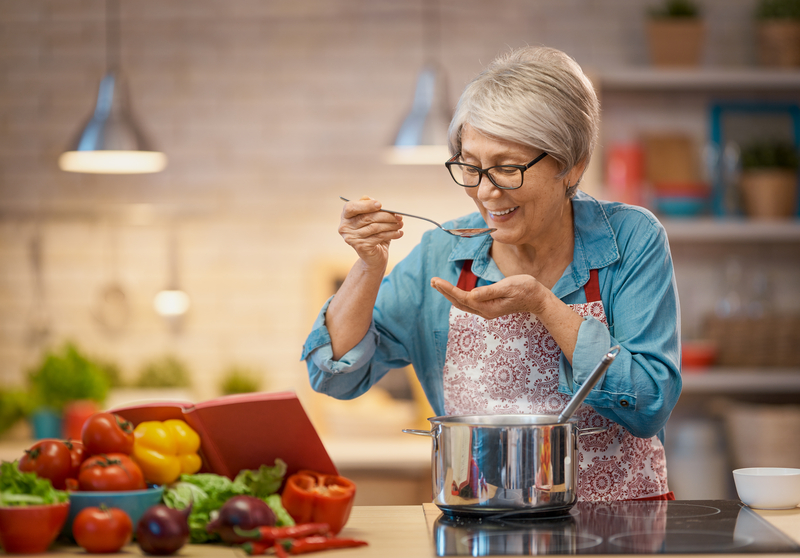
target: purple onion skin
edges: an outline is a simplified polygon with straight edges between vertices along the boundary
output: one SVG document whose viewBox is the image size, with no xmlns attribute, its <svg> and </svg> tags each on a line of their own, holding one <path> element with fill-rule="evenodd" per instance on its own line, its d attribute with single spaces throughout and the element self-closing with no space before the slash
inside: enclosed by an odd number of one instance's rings
<svg viewBox="0 0 800 558">
<path fill-rule="evenodd" d="M 218 515 L 207 524 L 206 528 L 208 532 L 218 534 L 224 542 L 231 544 L 240 544 L 248 541 L 234 532 L 233 527 L 237 525 L 240 529 L 249 530 L 261 526 L 274 526 L 277 520 L 273 510 L 262 500 L 256 497 L 243 495 L 233 497 L 227 500 L 220 509 Z"/>
<path fill-rule="evenodd" d="M 160 504 L 151 507 L 145 512 L 137 524 L 136 537 L 138 544 L 144 553 L 154 555 L 166 555 L 173 554 L 188 542 L 190 535 L 187 518 L 191 510 L 191 506 L 179 511 Z"/>
</svg>

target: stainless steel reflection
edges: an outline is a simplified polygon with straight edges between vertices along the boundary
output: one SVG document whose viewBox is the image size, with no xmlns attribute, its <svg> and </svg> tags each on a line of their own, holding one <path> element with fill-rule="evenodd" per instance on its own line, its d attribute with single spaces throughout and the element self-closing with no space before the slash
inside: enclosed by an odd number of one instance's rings
<svg viewBox="0 0 800 558">
<path fill-rule="evenodd" d="M 540 521 L 519 523 L 500 521 L 488 521 L 477 524 L 465 523 L 442 516 L 436 520 L 433 532 L 437 556 L 463 555 L 475 556 L 567 554 L 577 554 L 579 550 L 594 547 L 602 542 L 602 538 L 591 535 L 579 535 L 574 518 L 567 515 L 562 517 Z"/>
<path fill-rule="evenodd" d="M 580 433 L 573 420 L 559 425 L 553 415 L 477 415 L 473 416 L 439 417 L 430 419 L 433 428 L 430 432 L 418 431 L 433 437 L 432 479 L 434 486 L 434 502 L 444 511 L 463 515 L 526 511 L 536 513 L 566 510 L 573 506 L 577 497 L 577 438 Z"/>
</svg>

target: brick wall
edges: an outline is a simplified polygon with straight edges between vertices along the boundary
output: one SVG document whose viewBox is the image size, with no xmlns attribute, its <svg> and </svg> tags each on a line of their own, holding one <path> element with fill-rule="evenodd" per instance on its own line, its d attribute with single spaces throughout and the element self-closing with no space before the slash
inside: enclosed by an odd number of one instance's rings
<svg viewBox="0 0 800 558">
<path fill-rule="evenodd" d="M 129 376 L 145 361 L 168 351 L 177 354 L 192 367 L 198 399 L 214 396 L 219 373 L 232 362 L 262 369 L 269 389 L 305 389 L 307 382 L 299 357 L 302 343 L 325 291 L 319 274 L 349 264 L 354 257 L 336 233 L 341 204 L 337 196 L 370 195 L 393 207 L 444 219 L 472 210 L 441 167 L 388 167 L 380 162 L 380 154 L 409 105 L 417 72 L 423 63 L 421 2 L 374 0 L 123 0 L 122 5 L 122 67 L 128 78 L 135 111 L 155 142 L 170 157 L 167 171 L 153 176 L 93 176 L 60 172 L 55 161 L 93 107 L 97 85 L 104 72 L 104 3 L 100 0 L 4 0 L 0 5 L 0 386 L 22 383 L 24 369 L 36 361 L 42 346 L 26 341 L 35 302 L 28 246 L 37 233 L 43 238 L 43 275 L 53 343 L 72 338 L 93 353 L 117 360 Z M 599 70 L 647 63 L 642 21 L 648 3 L 637 0 L 442 0 L 442 60 L 447 67 L 453 102 L 463 85 L 488 61 L 507 48 L 540 43 L 565 49 L 587 68 Z M 710 35 L 704 61 L 706 65 L 747 65 L 753 61 L 749 0 L 704 1 Z M 183 331 L 176 336 L 152 310 L 152 297 L 167 284 L 167 233 L 175 226 L 180 262 L 180 282 L 193 301 Z M 125 331 L 112 337 L 92 317 L 101 287 L 114 277 L 123 284 L 132 311 Z M 393 247 L 395 259 L 407 253 L 426 226 L 409 220 L 407 237 Z"/>
</svg>

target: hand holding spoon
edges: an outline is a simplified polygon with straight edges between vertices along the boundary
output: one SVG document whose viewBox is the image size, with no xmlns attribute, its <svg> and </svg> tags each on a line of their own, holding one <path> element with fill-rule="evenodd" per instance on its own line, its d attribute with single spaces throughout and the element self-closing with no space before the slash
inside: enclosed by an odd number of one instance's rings
<svg viewBox="0 0 800 558">
<path fill-rule="evenodd" d="M 469 238 L 486 235 L 496 230 L 496 228 L 466 228 L 446 229 L 440 224 L 430 219 L 423 217 L 402 212 L 384 209 L 378 209 L 381 211 L 419 219 L 427 221 L 435 225 L 442 230 L 452 235 L 465 238 Z M 340 196 L 341 199 L 347 202 L 350 200 Z"/>
</svg>

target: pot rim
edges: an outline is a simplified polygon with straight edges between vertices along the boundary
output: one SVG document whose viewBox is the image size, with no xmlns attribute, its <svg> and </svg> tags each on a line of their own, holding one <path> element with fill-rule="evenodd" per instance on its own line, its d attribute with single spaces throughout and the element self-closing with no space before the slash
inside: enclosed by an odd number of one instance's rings
<svg viewBox="0 0 800 558">
<path fill-rule="evenodd" d="M 572 418 L 563 423 L 558 422 L 558 415 L 550 414 L 487 414 L 485 415 L 460 415 L 431 417 L 427 419 L 432 426 L 436 425 L 453 426 L 457 425 L 487 427 L 500 427 L 551 426 L 574 426 L 577 422 L 577 418 Z"/>
</svg>

